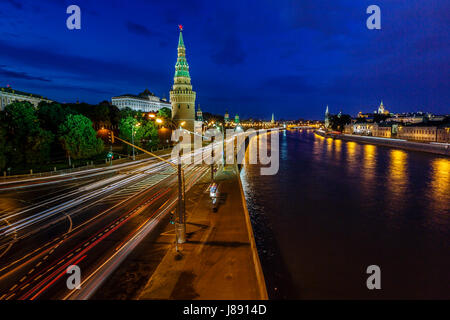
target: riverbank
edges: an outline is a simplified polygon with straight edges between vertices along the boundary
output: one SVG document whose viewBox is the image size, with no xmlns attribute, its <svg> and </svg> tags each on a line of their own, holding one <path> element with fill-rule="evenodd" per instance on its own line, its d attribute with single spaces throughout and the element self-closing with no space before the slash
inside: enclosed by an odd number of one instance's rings
<svg viewBox="0 0 450 320">
<path fill-rule="evenodd" d="M 340 139 L 345 141 L 349 141 L 372 144 L 377 145 L 403 149 L 411 151 L 415 151 L 431 153 L 441 155 L 450 156 L 450 149 L 449 145 L 441 144 L 435 144 L 416 142 L 398 139 L 384 138 L 343 134 L 326 133 L 322 131 L 317 130 L 313 133 L 322 137 L 327 138 Z"/>
</svg>

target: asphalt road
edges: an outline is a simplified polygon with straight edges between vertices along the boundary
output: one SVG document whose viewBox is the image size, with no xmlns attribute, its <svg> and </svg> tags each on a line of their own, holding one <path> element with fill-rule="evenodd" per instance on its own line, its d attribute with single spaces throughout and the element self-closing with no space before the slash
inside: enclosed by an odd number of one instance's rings
<svg viewBox="0 0 450 320">
<path fill-rule="evenodd" d="M 177 180 L 176 169 L 165 163 L 153 159 L 120 166 L 120 168 L 105 168 L 59 177 L 51 177 L 14 183 L 0 184 L 0 299 L 88 299 L 106 278 L 147 234 L 154 228 L 161 218 L 173 208 L 177 200 Z M 184 166 L 186 191 L 210 169 L 205 165 L 191 164 Z M 66 270 L 71 264 L 81 267 L 82 289 L 70 291 L 65 284 L 68 277 Z"/>
</svg>

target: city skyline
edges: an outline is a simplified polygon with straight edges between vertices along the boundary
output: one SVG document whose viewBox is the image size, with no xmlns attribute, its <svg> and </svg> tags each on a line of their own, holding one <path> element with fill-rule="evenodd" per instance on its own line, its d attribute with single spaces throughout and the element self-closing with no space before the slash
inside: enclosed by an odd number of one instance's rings
<svg viewBox="0 0 450 320">
<path fill-rule="evenodd" d="M 449 47 L 445 39 L 448 34 L 447 22 L 444 18 L 448 5 L 442 1 L 433 2 L 411 1 L 406 4 L 393 4 L 383 1 L 378 3 L 382 11 L 382 30 L 370 30 L 366 28 L 366 3 L 355 4 L 345 1 L 335 4 L 305 2 L 259 6 L 248 4 L 227 4 L 226 9 L 219 4 L 197 2 L 179 5 L 148 4 L 138 1 L 131 7 L 114 0 L 107 6 L 79 0 L 82 16 L 82 30 L 69 30 L 65 27 L 67 2 L 42 1 L 38 7 L 30 1 L 19 2 L 10 0 L 0 9 L 2 31 L 0 41 L 0 54 L 3 61 L 0 67 L 1 86 L 9 85 L 19 90 L 34 92 L 61 102 L 82 101 L 96 103 L 124 93 L 139 92 L 146 88 L 160 96 L 168 98 L 172 82 L 179 23 L 184 25 L 191 74 L 197 93 L 197 102 L 206 111 L 222 115 L 227 110 L 244 118 L 269 118 L 274 111 L 278 118 L 293 119 L 298 118 L 321 119 L 326 105 L 335 110 L 341 109 L 352 115 L 373 109 L 382 99 L 391 112 L 423 111 L 438 114 L 448 113 L 448 85 L 445 62 Z M 152 19 L 148 19 L 149 12 L 153 13 Z"/>
<path fill-rule="evenodd" d="M 18 308 L 14 301 L 55 300 L 66 310 L 65 300 L 132 301 L 149 315 L 160 314 L 169 319 L 240 319 L 244 318 L 279 319 L 282 310 L 297 315 L 309 301 L 419 300 L 450 299 L 450 255 L 450 141 L 449 22 L 450 2 L 441 0 L 380 1 L 326 0 L 236 1 L 62 0 L 4 0 L 0 6 L 0 305 L 30 311 L 31 304 Z M 117 307 L 99 306 L 103 313 Z"/>
</svg>

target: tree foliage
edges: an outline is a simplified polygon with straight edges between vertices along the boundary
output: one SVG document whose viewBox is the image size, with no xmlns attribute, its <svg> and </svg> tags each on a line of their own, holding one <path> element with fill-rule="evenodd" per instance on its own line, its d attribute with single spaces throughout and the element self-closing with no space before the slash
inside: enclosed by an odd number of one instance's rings
<svg viewBox="0 0 450 320">
<path fill-rule="evenodd" d="M 64 122 L 69 114 L 75 114 L 75 111 L 74 111 L 68 107 L 61 106 L 60 104 L 52 102 L 52 103 L 42 102 L 38 105 L 37 112 L 37 116 L 43 129 L 48 130 L 56 134 L 58 130 L 60 124 Z"/>
<path fill-rule="evenodd" d="M 158 146 L 159 142 L 158 133 L 157 127 L 153 121 L 145 121 L 142 127 L 143 133 L 144 147 L 148 149 Z"/>
<path fill-rule="evenodd" d="M 121 110 L 107 101 L 103 101 L 96 105 L 84 103 L 73 103 L 65 104 L 42 102 L 36 108 L 28 102 L 20 102 L 16 101 L 7 106 L 0 113 L 0 170 L 10 167 L 15 168 L 26 166 L 32 168 L 27 164 L 43 164 L 55 159 L 64 159 L 64 154 L 70 155 L 73 159 L 88 158 L 96 155 L 103 151 L 103 142 L 97 138 L 94 128 L 104 127 L 114 129 L 119 127 L 119 136 L 128 141 L 132 140 L 132 128 L 134 128 L 134 140 L 136 145 L 149 149 L 159 145 L 158 131 L 154 121 L 144 113 L 127 108 Z M 164 126 L 171 127 L 171 108 L 161 108 L 158 113 L 158 117 L 163 118 Z M 125 148 L 131 151 L 130 147 Z M 135 125 L 140 122 L 140 126 Z"/>
<path fill-rule="evenodd" d="M 121 119 L 119 125 L 119 136 L 123 139 L 129 142 L 135 141 L 134 142 L 135 145 L 149 149 L 153 148 L 159 144 L 158 131 L 156 126 L 153 120 L 149 120 L 144 117 L 140 118 L 139 120 L 133 117 L 129 116 L 128 117 Z M 124 146 L 129 153 L 132 149 L 132 147 L 128 146 Z M 132 136 L 132 132 L 134 132 L 134 137 Z"/>
<path fill-rule="evenodd" d="M 2 169 L 2 170 L 6 167 L 7 161 L 7 138 L 6 134 L 7 132 L 6 127 L 3 121 L 2 117 L 0 117 L 0 169 Z"/>
<path fill-rule="evenodd" d="M 49 162 L 50 157 L 50 147 L 54 139 L 54 135 L 50 131 L 42 129 L 34 107 L 28 102 L 14 102 L 5 107 L 2 115 L 3 129 L 2 129 L 5 142 L 4 152 L 6 155 L 5 165 L 29 164 Z"/>
<path fill-rule="evenodd" d="M 72 158 L 76 159 L 89 158 L 102 152 L 104 146 L 102 140 L 96 137 L 96 133 L 92 126 L 92 122 L 86 117 L 82 115 L 68 115 L 66 119 L 59 127 L 59 140 L 66 151 Z"/>
<path fill-rule="evenodd" d="M 138 120 L 131 116 L 126 117 L 121 119 L 119 123 L 119 137 L 131 143 L 133 142 L 137 146 L 142 146 L 141 141 L 143 137 L 144 131 L 142 128 L 141 123 L 138 122 Z M 129 154 L 133 148 L 127 145 L 124 148 Z"/>
<path fill-rule="evenodd" d="M 172 117 L 171 113 L 172 113 L 170 108 L 164 107 L 162 108 L 158 111 L 158 116 L 166 119 L 170 119 Z"/>
</svg>

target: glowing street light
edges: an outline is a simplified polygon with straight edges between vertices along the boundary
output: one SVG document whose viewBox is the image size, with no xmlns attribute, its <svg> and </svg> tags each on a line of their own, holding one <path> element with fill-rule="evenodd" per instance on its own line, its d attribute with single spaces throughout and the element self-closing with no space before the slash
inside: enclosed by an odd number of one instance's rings
<svg viewBox="0 0 450 320">
<path fill-rule="evenodd" d="M 163 120 L 159 118 L 157 118 L 156 121 L 158 124 L 162 124 L 163 122 Z"/>
<path fill-rule="evenodd" d="M 135 159 L 135 155 L 134 140 L 134 136 L 135 132 L 134 128 L 136 127 L 136 128 L 140 126 L 141 125 L 139 122 L 137 123 L 136 124 L 132 126 L 132 142 L 133 146 L 132 153 L 132 158 L 134 162 Z"/>
</svg>

